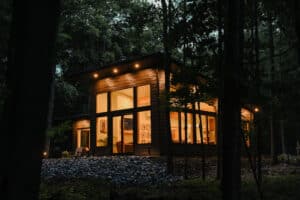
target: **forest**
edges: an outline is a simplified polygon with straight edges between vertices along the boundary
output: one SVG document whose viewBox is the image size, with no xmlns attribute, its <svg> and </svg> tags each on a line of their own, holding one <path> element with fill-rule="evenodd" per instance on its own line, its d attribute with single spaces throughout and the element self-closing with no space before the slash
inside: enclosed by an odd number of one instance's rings
<svg viewBox="0 0 300 200">
<path fill-rule="evenodd" d="M 66 115 L 71 115 L 78 107 L 85 95 L 83 85 L 68 81 L 68 75 L 78 71 L 115 62 L 159 52 L 163 54 L 166 80 L 170 80 L 170 60 L 176 60 L 184 66 L 183 76 L 173 77 L 171 81 L 166 81 L 166 88 L 170 87 L 171 82 L 177 82 L 187 85 L 195 80 L 188 79 L 193 73 L 203 75 L 207 81 L 204 85 L 197 85 L 198 95 L 205 100 L 208 94 L 218 97 L 217 152 L 217 180 L 224 200 L 234 200 L 243 199 L 241 193 L 242 182 L 241 173 L 242 166 L 241 159 L 245 159 L 251 171 L 258 193 L 257 199 L 264 199 L 262 190 L 263 174 L 262 166 L 267 159 L 274 167 L 283 161 L 287 163 L 294 159 L 299 166 L 300 93 L 300 3 L 296 0 L 117 0 L 49 0 L 44 2 L 1 0 L 0 7 L 0 118 L 2 140 L 1 151 L 5 162 L 1 165 L 0 186 L 2 199 L 39 199 L 43 155 L 44 147 L 47 142 L 47 133 L 59 132 L 67 124 L 57 125 L 53 123 L 54 119 Z M 247 107 L 252 111 L 254 117 L 250 130 L 250 147 L 246 146 L 245 136 L 242 132 L 241 107 Z M 167 163 L 167 171 L 172 173 L 173 157 L 171 150 L 166 157 Z M 183 101 L 188 101 L 192 98 L 189 89 L 183 88 L 178 95 L 184 96 Z M 163 99 L 169 106 L 171 93 Z M 167 137 L 171 144 L 171 136 Z"/>
</svg>

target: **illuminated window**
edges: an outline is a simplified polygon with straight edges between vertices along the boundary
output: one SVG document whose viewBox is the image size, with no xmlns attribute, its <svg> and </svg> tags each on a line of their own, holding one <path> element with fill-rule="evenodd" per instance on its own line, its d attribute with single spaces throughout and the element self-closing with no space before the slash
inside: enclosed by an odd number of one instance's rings
<svg viewBox="0 0 300 200">
<path fill-rule="evenodd" d="M 145 106 L 149 106 L 150 104 L 150 85 L 147 85 L 143 86 L 137 87 L 137 105 L 138 107 Z"/>
<path fill-rule="evenodd" d="M 215 121 L 215 117 L 209 116 L 208 117 L 208 140 L 210 144 L 216 144 L 216 134 L 215 129 L 216 125 Z"/>
<path fill-rule="evenodd" d="M 188 113 L 187 116 L 187 137 L 188 141 L 187 142 L 192 144 L 193 142 L 193 122 L 192 113 Z"/>
<path fill-rule="evenodd" d="M 130 88 L 126 89 L 120 90 L 112 92 L 111 93 L 111 110 L 113 111 L 117 110 L 128 109 L 133 108 L 133 88 Z"/>
<path fill-rule="evenodd" d="M 207 116 L 203 115 L 201 115 L 202 128 L 203 136 L 203 142 L 204 144 L 208 144 L 209 139 L 207 133 Z"/>
<path fill-rule="evenodd" d="M 185 143 L 186 138 L 187 136 L 187 142 L 189 143 L 193 143 L 193 122 L 192 113 L 187 113 L 187 124 L 185 124 L 185 113 L 181 112 L 181 143 Z M 187 133 L 185 133 L 185 128 L 187 129 Z"/>
<path fill-rule="evenodd" d="M 107 93 L 99 93 L 101 94 L 97 94 L 96 97 L 96 112 L 98 113 L 107 112 Z"/>
<path fill-rule="evenodd" d="M 201 139 L 200 126 L 200 121 L 199 114 L 196 114 L 196 143 L 199 144 L 201 143 Z"/>
<path fill-rule="evenodd" d="M 144 111 L 142 112 L 138 112 L 138 127 L 137 142 L 139 144 L 146 144 L 151 143 L 151 112 L 149 111 Z"/>
<path fill-rule="evenodd" d="M 184 113 L 181 112 L 181 143 L 185 143 L 185 117 Z"/>
<path fill-rule="evenodd" d="M 209 103 L 201 102 L 200 103 L 200 110 L 203 111 L 212 112 L 216 112 L 216 107 L 208 104 Z M 198 102 L 196 102 L 195 105 L 195 109 L 198 110 L 199 110 Z"/>
<path fill-rule="evenodd" d="M 97 118 L 96 131 L 96 146 L 99 147 L 107 146 L 108 131 L 107 130 L 107 117 L 99 117 Z"/>
<path fill-rule="evenodd" d="M 170 112 L 170 121 L 171 131 L 172 137 L 172 141 L 176 143 L 179 142 L 179 132 L 178 113 L 176 112 Z"/>
</svg>

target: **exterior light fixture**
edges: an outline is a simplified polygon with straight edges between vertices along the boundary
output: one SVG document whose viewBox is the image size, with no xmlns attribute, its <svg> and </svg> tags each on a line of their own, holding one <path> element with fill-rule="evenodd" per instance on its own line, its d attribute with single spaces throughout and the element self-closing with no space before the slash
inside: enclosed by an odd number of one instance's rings
<svg viewBox="0 0 300 200">
<path fill-rule="evenodd" d="M 254 110 L 255 113 L 259 112 L 261 110 L 257 107 L 255 107 Z"/>
<path fill-rule="evenodd" d="M 136 69 L 140 68 L 140 64 L 136 63 L 135 65 L 134 63 L 134 68 Z"/>
<path fill-rule="evenodd" d="M 118 69 L 116 68 L 114 68 L 113 71 L 113 73 L 116 73 L 114 74 L 118 73 Z"/>
<path fill-rule="evenodd" d="M 99 76 L 99 74 L 97 73 L 93 73 L 93 78 L 97 79 Z"/>
</svg>

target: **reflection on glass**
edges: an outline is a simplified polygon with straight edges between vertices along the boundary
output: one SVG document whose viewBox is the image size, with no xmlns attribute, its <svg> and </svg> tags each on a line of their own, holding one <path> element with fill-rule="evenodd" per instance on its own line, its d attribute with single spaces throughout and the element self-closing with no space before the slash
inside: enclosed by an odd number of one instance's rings
<svg viewBox="0 0 300 200">
<path fill-rule="evenodd" d="M 90 130 L 88 129 L 78 129 L 77 132 L 77 147 L 89 148 L 89 140 Z"/>
<path fill-rule="evenodd" d="M 207 133 L 207 116 L 203 115 L 201 117 L 202 126 L 203 138 L 203 142 L 204 144 L 208 144 L 208 140 L 209 140 Z"/>
<path fill-rule="evenodd" d="M 111 93 L 111 110 L 113 111 L 117 110 L 128 109 L 133 108 L 133 88 L 130 88 L 126 89 L 120 90 L 112 92 Z"/>
<path fill-rule="evenodd" d="M 151 112 L 149 111 L 144 111 L 142 112 L 138 112 L 138 131 L 137 140 L 138 144 L 144 144 L 151 143 Z"/>
<path fill-rule="evenodd" d="M 201 143 L 201 139 L 200 126 L 200 121 L 199 114 L 196 114 L 196 143 L 199 144 Z"/>
<path fill-rule="evenodd" d="M 192 144 L 193 142 L 193 120 L 192 115 L 191 113 L 187 113 L 187 136 L 188 140 L 187 142 Z"/>
<path fill-rule="evenodd" d="M 215 127 L 216 126 L 215 121 L 215 117 L 209 116 L 208 117 L 208 132 L 209 136 L 208 134 L 209 142 L 211 144 L 216 144 L 216 140 Z"/>
<path fill-rule="evenodd" d="M 133 115 L 124 115 L 123 118 L 123 139 L 122 152 L 125 153 L 129 153 L 133 152 Z"/>
<path fill-rule="evenodd" d="M 172 141 L 176 143 L 177 142 L 179 142 L 179 128 L 178 113 L 176 112 L 170 112 L 170 123 L 171 127 Z"/>
<path fill-rule="evenodd" d="M 107 117 L 99 117 L 97 118 L 96 131 L 96 146 L 99 147 L 107 146 L 107 140 L 108 136 L 107 127 Z"/>
<path fill-rule="evenodd" d="M 113 153 L 121 153 L 121 144 L 122 140 L 121 131 L 121 116 L 116 116 L 118 117 L 113 117 Z"/>
<path fill-rule="evenodd" d="M 181 112 L 181 143 L 185 143 L 185 116 L 183 112 Z"/>
<path fill-rule="evenodd" d="M 101 94 L 97 94 L 96 97 L 96 112 L 98 113 L 107 112 L 107 93 L 99 93 Z"/>
<path fill-rule="evenodd" d="M 150 85 L 144 85 L 146 86 L 141 86 L 137 87 L 137 105 L 138 107 L 145 106 L 149 106 L 150 104 Z"/>
<path fill-rule="evenodd" d="M 113 153 L 132 153 L 133 151 L 133 115 L 125 115 L 123 116 L 117 116 L 113 117 Z"/>
</svg>

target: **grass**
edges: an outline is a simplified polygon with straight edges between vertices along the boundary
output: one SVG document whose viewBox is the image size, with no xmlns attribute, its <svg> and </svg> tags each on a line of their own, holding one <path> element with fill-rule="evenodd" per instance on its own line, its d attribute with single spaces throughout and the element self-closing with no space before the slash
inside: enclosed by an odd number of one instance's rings
<svg viewBox="0 0 300 200">
<path fill-rule="evenodd" d="M 102 180 L 92 179 L 72 179 L 70 180 L 60 180 L 42 181 L 40 196 L 40 200 L 48 200 L 52 199 L 59 200 L 88 200 L 111 199 L 132 199 L 130 200 L 139 199 L 149 200 L 168 199 L 189 200 L 193 199 L 210 200 L 216 200 L 221 199 L 221 192 L 219 188 L 219 182 L 214 180 L 203 181 L 200 179 L 195 179 L 185 180 L 172 185 L 166 185 L 147 187 L 133 187 L 125 186 L 114 188 L 108 183 Z M 300 192 L 299 188 L 300 182 L 300 175 L 289 175 L 287 176 L 276 176 L 265 178 L 263 184 L 263 192 L 264 200 L 300 200 Z M 242 185 L 242 200 L 253 200 L 258 199 L 255 185 L 253 181 L 244 181 Z"/>
</svg>

